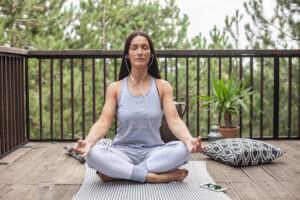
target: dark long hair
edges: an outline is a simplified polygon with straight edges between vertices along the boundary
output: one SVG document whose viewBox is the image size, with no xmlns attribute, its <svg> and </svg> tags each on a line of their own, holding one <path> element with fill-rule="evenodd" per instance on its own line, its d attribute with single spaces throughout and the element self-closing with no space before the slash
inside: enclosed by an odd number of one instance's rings
<svg viewBox="0 0 300 200">
<path fill-rule="evenodd" d="M 126 67 L 125 60 L 126 59 L 130 73 L 131 71 L 131 64 L 129 59 L 125 58 L 126 55 L 128 55 L 130 45 L 133 38 L 137 36 L 142 36 L 146 38 L 149 44 L 151 52 L 152 55 L 153 53 L 153 61 L 152 65 L 148 68 L 148 73 L 152 76 L 158 79 L 161 79 L 161 76 L 158 69 L 158 66 L 154 49 L 152 42 L 149 36 L 144 32 L 137 31 L 130 34 L 126 40 L 124 49 L 123 54 L 121 66 L 119 74 L 119 80 L 121 80 L 125 77 L 129 75 L 129 73 Z M 151 62 L 152 58 L 151 58 L 148 64 L 148 66 Z"/>
</svg>

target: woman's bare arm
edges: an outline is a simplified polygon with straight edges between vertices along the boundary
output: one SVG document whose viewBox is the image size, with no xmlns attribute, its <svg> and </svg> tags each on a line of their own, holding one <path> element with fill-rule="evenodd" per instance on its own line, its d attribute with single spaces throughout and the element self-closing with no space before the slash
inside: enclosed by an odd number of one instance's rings
<svg viewBox="0 0 300 200">
<path fill-rule="evenodd" d="M 193 138 L 190 133 L 184 121 L 179 117 L 173 98 L 173 93 L 171 85 L 166 81 L 163 80 L 161 86 L 162 86 L 163 96 L 162 101 L 164 112 L 167 122 L 168 126 L 173 134 L 184 143 L 186 144 L 187 141 Z"/>
<path fill-rule="evenodd" d="M 103 108 L 99 119 L 94 123 L 89 132 L 88 135 L 85 140 L 93 146 L 97 141 L 101 139 L 106 135 L 110 128 L 112 120 L 115 115 L 116 108 L 117 102 L 117 83 L 115 82 L 116 83 L 111 83 L 108 87 L 106 93 L 105 103 Z"/>
</svg>

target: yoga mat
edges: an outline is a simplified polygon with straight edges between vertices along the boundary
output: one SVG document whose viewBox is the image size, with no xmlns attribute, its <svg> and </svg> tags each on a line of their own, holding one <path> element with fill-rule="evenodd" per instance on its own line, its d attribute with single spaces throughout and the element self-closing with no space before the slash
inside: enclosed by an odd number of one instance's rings
<svg viewBox="0 0 300 200">
<path fill-rule="evenodd" d="M 82 185 L 79 189 L 77 193 L 73 196 L 72 200 L 97 200 L 101 199 L 106 200 L 151 200 L 185 200 L 183 199 L 190 200 L 226 200 L 231 199 L 223 192 L 215 192 L 198 186 L 199 184 L 206 183 L 215 183 L 206 170 L 206 163 L 202 161 L 189 161 L 188 163 L 180 167 L 189 170 L 189 175 L 184 180 L 183 182 L 157 183 L 143 183 L 128 181 L 102 182 L 96 174 L 95 170 L 90 168 L 85 163 L 85 177 Z"/>
</svg>

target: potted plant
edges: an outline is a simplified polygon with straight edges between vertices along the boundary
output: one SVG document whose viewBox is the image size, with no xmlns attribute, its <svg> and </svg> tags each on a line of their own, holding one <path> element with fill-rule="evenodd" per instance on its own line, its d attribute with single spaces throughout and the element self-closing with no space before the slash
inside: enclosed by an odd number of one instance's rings
<svg viewBox="0 0 300 200">
<path fill-rule="evenodd" d="M 251 89 L 251 87 L 246 87 L 247 84 L 250 78 L 250 75 L 243 83 L 239 80 L 235 80 L 232 72 L 226 85 L 222 80 L 218 79 L 212 79 L 212 86 L 213 92 L 212 96 L 197 96 L 198 100 L 205 102 L 201 107 L 204 107 L 210 105 L 211 110 L 213 114 L 221 115 L 221 120 L 224 116 L 224 126 L 220 126 L 219 131 L 222 135 L 222 139 L 229 138 L 233 138 L 237 137 L 239 130 L 239 126 L 234 126 L 231 124 L 231 120 L 230 116 L 237 115 L 242 107 L 243 112 L 250 118 L 250 104 L 248 96 L 254 93 Z"/>
</svg>

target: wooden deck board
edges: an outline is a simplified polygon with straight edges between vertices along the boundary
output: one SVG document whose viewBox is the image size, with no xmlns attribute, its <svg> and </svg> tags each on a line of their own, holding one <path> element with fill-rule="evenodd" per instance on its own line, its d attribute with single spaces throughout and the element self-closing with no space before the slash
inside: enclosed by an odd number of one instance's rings
<svg viewBox="0 0 300 200">
<path fill-rule="evenodd" d="M 8 154 L 8 155 L 1 159 L 1 162 L 5 162 L 9 163 L 9 164 L 14 162 L 24 155 L 26 153 L 32 149 L 32 148 L 36 147 L 42 143 L 38 143 L 30 142 L 21 147 L 17 149 L 12 153 Z"/>
<path fill-rule="evenodd" d="M 239 200 L 241 199 L 236 192 L 231 183 L 217 182 L 215 183 L 223 186 L 227 188 L 228 189 L 224 192 L 233 200 Z"/>
<path fill-rule="evenodd" d="M 192 156 L 193 160 L 201 160 L 206 162 L 206 167 L 210 175 L 214 180 L 215 182 L 224 183 L 229 183 L 229 182 L 226 178 L 220 171 L 217 167 L 218 165 L 218 163 L 217 163 L 206 156 L 200 153 L 193 153 Z"/>
<path fill-rule="evenodd" d="M 57 159 L 60 154 L 64 153 L 63 147 L 64 143 L 51 144 L 53 143 L 43 143 L 38 146 L 33 148 L 22 156 L 17 160 L 11 164 L 8 165 L 4 170 L 0 172 L 0 183 L 11 184 L 31 184 Z"/>
<path fill-rule="evenodd" d="M 288 191 L 292 193 L 297 199 L 300 199 L 300 181 L 288 180 L 290 181 L 282 181 L 281 183 L 286 187 Z"/>
<path fill-rule="evenodd" d="M 268 197 L 271 199 L 295 199 L 295 196 L 286 190 L 286 188 L 266 171 L 260 166 L 253 166 L 251 167 L 245 167 L 241 168 L 259 187 L 266 195 Z"/>
<path fill-rule="evenodd" d="M 66 153 L 62 153 L 56 161 L 48 168 L 44 171 L 44 172 L 39 178 L 35 180 L 35 184 L 41 181 L 52 180 L 56 182 L 54 183 L 61 184 L 81 184 L 83 180 L 84 176 L 84 171 L 83 164 L 78 161 L 78 160 L 74 159 L 67 154 Z"/>
<path fill-rule="evenodd" d="M 241 198 L 241 199 L 254 200 L 264 200 L 268 199 L 267 197 L 262 190 L 258 187 L 256 183 L 252 182 L 234 182 L 232 184 L 235 190 Z"/>
<path fill-rule="evenodd" d="M 28 184 L 6 184 L 0 191 L 0 199 L 11 200 L 19 200 L 24 199 L 29 200 L 30 198 L 35 200 L 38 199 L 38 190 L 37 186 Z"/>
<path fill-rule="evenodd" d="M 0 199 L 7 200 L 37 200 L 39 199 L 38 195 L 38 188 L 37 184 L 6 184 L 5 187 L 0 190 Z M 67 185 L 65 184 L 61 185 L 59 184 L 54 186 L 53 193 L 53 200 L 70 200 L 72 197 L 77 191 L 80 186 L 81 185 Z"/>
<path fill-rule="evenodd" d="M 54 199 L 70 199 L 78 190 L 82 183 L 84 176 L 84 165 L 67 154 L 63 147 L 71 142 L 57 143 L 45 142 L 41 143 L 35 142 L 31 142 L 24 145 L 31 148 L 20 148 L 0 160 L 0 162 L 7 162 L 9 165 L 0 165 L 0 199 L 10 200 L 29 199 L 38 199 L 38 193 L 37 186 L 40 181 L 47 181 L 51 180 L 55 182 L 54 193 Z M 266 141 L 285 150 L 285 154 L 271 163 L 265 165 L 239 168 L 232 167 L 215 161 L 200 153 L 196 153 L 192 154 L 191 160 L 201 160 L 206 162 L 206 166 L 209 173 L 215 181 L 215 182 L 228 188 L 226 194 L 234 200 L 246 199 L 270 199 L 274 200 L 285 199 L 300 199 L 300 141 L 287 141 L 282 140 L 278 141 Z"/>
</svg>

